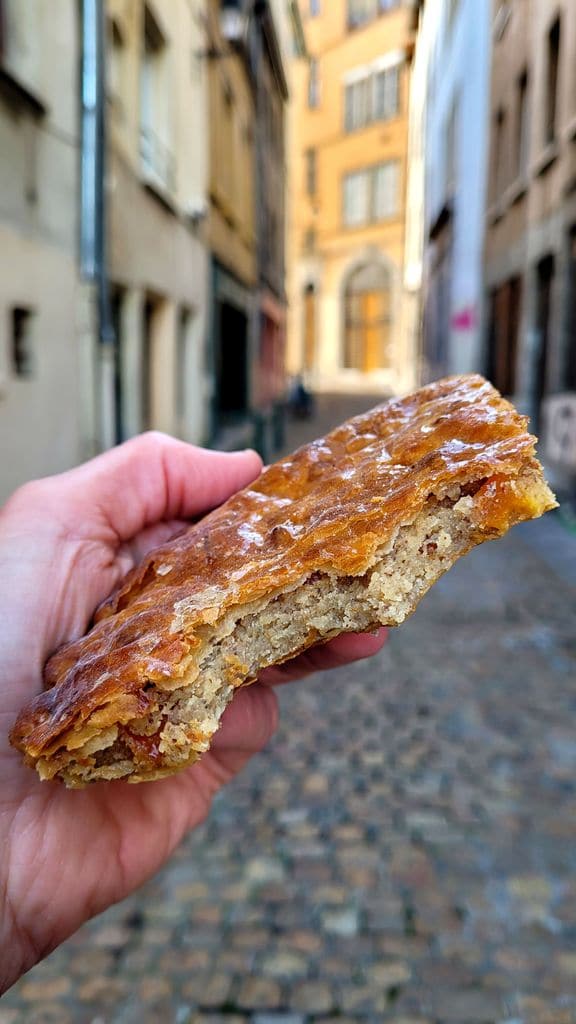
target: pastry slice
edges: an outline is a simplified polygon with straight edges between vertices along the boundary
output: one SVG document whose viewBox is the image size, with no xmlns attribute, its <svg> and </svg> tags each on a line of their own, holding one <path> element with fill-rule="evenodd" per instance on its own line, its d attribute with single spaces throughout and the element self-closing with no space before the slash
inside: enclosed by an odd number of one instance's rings
<svg viewBox="0 0 576 1024">
<path fill-rule="evenodd" d="M 58 651 L 46 665 L 44 692 L 20 713 L 10 738 L 43 779 L 59 778 L 72 788 L 97 780 L 124 779 L 135 782 L 157 779 L 192 764 L 206 751 L 236 688 L 255 680 L 262 668 L 284 662 L 310 646 L 342 633 L 402 623 L 435 581 L 473 546 L 502 535 L 515 523 L 539 516 L 556 505 L 534 453 L 535 439 L 526 432 L 526 420 L 480 376 L 448 378 L 359 416 L 265 470 L 259 479 L 173 541 L 153 551 L 98 611 L 89 634 Z"/>
</svg>

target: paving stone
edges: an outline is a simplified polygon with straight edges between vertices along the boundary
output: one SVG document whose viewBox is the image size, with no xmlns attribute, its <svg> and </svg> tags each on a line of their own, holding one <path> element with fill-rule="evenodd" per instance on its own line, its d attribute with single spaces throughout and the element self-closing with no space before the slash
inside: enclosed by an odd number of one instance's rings
<svg viewBox="0 0 576 1024">
<path fill-rule="evenodd" d="M 326 913 L 322 914 L 322 927 L 326 933 L 342 936 L 352 936 L 357 934 L 359 926 L 359 918 L 357 910 L 351 908 L 345 910 Z"/>
<path fill-rule="evenodd" d="M 81 1002 L 96 1003 L 100 1006 L 107 1007 L 115 1005 L 119 999 L 123 998 L 133 987 L 128 980 L 116 977 L 95 977 L 88 980 L 83 980 L 77 990 L 77 997 Z"/>
<path fill-rule="evenodd" d="M 197 881 L 181 884 L 174 887 L 173 894 L 173 899 L 179 903 L 185 903 L 203 900 L 210 897 L 210 887 L 204 882 Z"/>
<path fill-rule="evenodd" d="M 304 1017 L 298 1014 L 288 1014 L 281 1013 L 277 1014 L 256 1014 L 253 1018 L 252 1024 L 306 1024 Z"/>
<path fill-rule="evenodd" d="M 244 1009 L 254 1010 L 265 1009 L 274 1009 L 280 1006 L 281 1000 L 281 990 L 279 985 L 275 980 L 259 977 L 249 977 L 243 981 L 236 998 L 237 1005 Z"/>
<path fill-rule="evenodd" d="M 285 878 L 285 869 L 282 863 L 278 860 L 268 857 L 257 857 L 248 862 L 245 869 L 245 875 L 247 880 L 252 883 L 259 884 L 281 881 Z"/>
<path fill-rule="evenodd" d="M 292 986 L 289 995 L 289 1002 L 294 1009 L 313 1014 L 330 1012 L 334 1007 L 335 1003 L 333 991 L 329 985 L 323 982 L 311 982 L 302 983 Z"/>
<path fill-rule="evenodd" d="M 142 942 L 147 946 L 165 948 L 171 940 L 171 930 L 156 927 L 152 927 L 145 930 L 142 937 Z"/>
<path fill-rule="evenodd" d="M 576 953 L 562 953 L 558 955 L 557 960 L 559 970 L 572 977 L 576 977 Z"/>
<path fill-rule="evenodd" d="M 291 949 L 297 950 L 309 954 L 317 952 L 323 948 L 323 943 L 321 935 L 312 931 L 302 930 L 290 932 L 288 943 Z"/>
<path fill-rule="evenodd" d="M 376 991 L 372 988 L 367 986 L 358 985 L 356 986 L 349 986 L 342 990 L 341 997 L 341 1004 L 343 1009 L 347 1012 L 353 1012 L 363 1014 L 367 1014 L 376 1013 L 380 1015 L 384 1013 L 388 1005 L 388 999 L 384 993 Z"/>
<path fill-rule="evenodd" d="M 237 929 L 231 933 L 231 946 L 252 951 L 264 950 L 270 947 L 271 936 L 270 929 L 254 927 L 256 928 Z"/>
<path fill-rule="evenodd" d="M 337 1018 L 332 1016 L 328 1017 L 323 1016 L 314 1018 L 315 1024 L 358 1024 L 359 1018 L 354 1018 L 338 1014 Z"/>
<path fill-rule="evenodd" d="M 126 945 L 130 934 L 128 929 L 122 925 L 110 924 L 102 927 L 97 931 L 92 940 L 93 944 L 98 947 L 109 948 L 121 948 Z"/>
<path fill-rule="evenodd" d="M 24 981 L 19 988 L 19 995 L 26 1001 L 33 1002 L 50 1000 L 67 995 L 70 990 L 70 981 L 64 977 L 59 977 L 50 979 L 43 979 Z"/>
<path fill-rule="evenodd" d="M 264 974 L 268 976 L 280 979 L 291 979 L 306 976 L 308 969 L 308 963 L 306 958 L 301 955 L 287 951 L 278 951 L 265 956 L 261 962 L 261 968 Z"/>
<path fill-rule="evenodd" d="M 440 1019 L 447 1024 L 490 1024 L 501 1017 L 506 1010 L 506 1006 L 503 1000 L 497 995 L 488 991 L 472 990 L 444 990 L 430 993 L 428 997 L 428 1004 L 426 1008 L 432 1015 Z"/>
<path fill-rule="evenodd" d="M 22 1024 L 72 1024 L 73 1019 L 70 1011 L 61 1003 L 47 1003 L 39 1007 L 35 1006 L 27 1009 L 21 1019 Z"/>
<path fill-rule="evenodd" d="M 365 970 L 366 981 L 373 987 L 385 990 L 393 989 L 405 985 L 410 979 L 412 973 L 410 967 L 406 964 L 398 962 L 396 963 L 379 963 L 369 965 Z"/>
<path fill-rule="evenodd" d="M 220 1008 L 228 1002 L 232 987 L 232 978 L 228 975 L 220 973 L 211 973 L 203 976 L 199 975 L 192 981 L 182 986 L 182 995 L 188 1000 L 202 1008 Z"/>
<path fill-rule="evenodd" d="M 142 977 L 138 984 L 138 995 L 140 1000 L 143 1004 L 152 1003 L 171 995 L 172 991 L 172 987 L 169 980 L 165 978 L 156 976 Z"/>
<path fill-rule="evenodd" d="M 15 1008 L 11 1009 L 4 1009 L 0 1008 L 0 1024 L 18 1024 L 19 1012 Z"/>
<path fill-rule="evenodd" d="M 160 971 L 164 974 L 181 974 L 185 976 L 190 973 L 205 973 L 211 962 L 212 957 L 208 951 L 204 950 L 170 949 L 161 956 L 157 963 Z M 127 961 L 130 955 L 129 953 L 125 960 Z"/>
<path fill-rule="evenodd" d="M 252 1024 L 253 1019 L 243 1015 L 233 1013 L 231 1014 L 194 1014 L 186 1018 L 181 1024 Z"/>
<path fill-rule="evenodd" d="M 393 1017 L 387 1018 L 395 1024 L 433 1024 L 431 1019 L 418 1016 L 400 1016 L 394 1015 Z"/>
</svg>

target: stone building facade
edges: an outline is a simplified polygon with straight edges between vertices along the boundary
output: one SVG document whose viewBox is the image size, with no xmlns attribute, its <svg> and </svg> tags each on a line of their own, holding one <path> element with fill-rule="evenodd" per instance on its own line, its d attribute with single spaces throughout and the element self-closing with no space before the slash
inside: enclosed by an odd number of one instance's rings
<svg viewBox="0 0 576 1024">
<path fill-rule="evenodd" d="M 520 407 L 532 416 L 535 429 L 542 432 L 547 445 L 546 407 L 552 397 L 566 393 L 576 396 L 576 6 L 569 0 L 497 0 L 492 9 L 493 56 L 490 106 L 491 118 L 490 177 L 486 232 L 485 269 L 487 296 L 486 369 L 501 389 L 513 396 Z M 565 432 L 568 459 L 576 460 L 576 406 L 567 405 Z M 566 469 L 559 458 L 558 471 Z"/>
<path fill-rule="evenodd" d="M 2 0 L 0 14 L 0 284 L 0 501 L 26 479 L 62 470 L 92 448 L 94 424 L 86 420 L 81 396 L 91 394 L 91 372 L 79 387 L 85 366 L 77 339 L 84 310 L 77 272 L 78 207 L 69 197 L 77 197 L 79 180 L 78 84 L 79 32 L 77 4 L 68 1 L 54 5 L 37 0 L 23 5 L 19 0 Z"/>
<path fill-rule="evenodd" d="M 112 317 L 116 338 L 116 441 L 149 428 L 160 429 L 197 443 L 207 439 L 211 382 L 206 352 L 206 315 L 209 263 L 206 230 L 208 207 L 208 115 L 205 14 L 203 1 L 171 0 L 170 6 L 154 0 L 107 0 L 108 227 Z"/>
<path fill-rule="evenodd" d="M 0 500 L 26 479 L 62 470 L 109 445 L 148 428 L 158 428 L 197 442 L 207 439 L 210 380 L 206 350 L 208 251 L 205 239 L 208 175 L 208 121 L 203 0 L 171 0 L 169 7 L 154 0 L 107 0 L 105 7 L 73 0 L 1 0 L 0 5 L 0 476 Z M 101 232 L 101 265 L 87 269 L 86 239 Z M 87 81 L 100 118 L 88 125 Z"/>
</svg>

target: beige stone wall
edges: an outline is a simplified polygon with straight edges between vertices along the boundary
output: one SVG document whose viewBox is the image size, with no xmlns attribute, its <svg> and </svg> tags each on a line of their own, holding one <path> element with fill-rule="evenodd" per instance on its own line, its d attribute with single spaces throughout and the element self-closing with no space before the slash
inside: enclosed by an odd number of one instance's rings
<svg viewBox="0 0 576 1024">
<path fill-rule="evenodd" d="M 298 372 L 303 366 L 304 334 L 303 292 L 307 284 L 314 284 L 317 290 L 317 340 L 315 364 L 311 377 L 313 387 L 323 390 L 402 390 L 411 385 L 415 371 L 409 322 L 403 312 L 403 282 L 405 206 L 407 179 L 407 130 L 409 87 L 409 67 L 404 55 L 411 38 L 411 12 L 404 4 L 349 33 L 346 28 L 346 0 L 336 0 L 321 6 L 321 15 L 311 18 L 308 3 L 300 2 L 308 50 L 319 62 L 320 101 L 316 109 L 309 109 L 307 100 L 309 68 L 305 60 L 292 64 L 291 142 L 292 180 L 289 216 L 289 371 Z M 350 269 L 372 260 L 386 267 L 391 276 L 394 325 L 390 366 L 368 373 L 342 368 L 343 326 L 343 288 Z M 399 115 L 347 134 L 344 129 L 344 77 L 390 54 L 401 55 Z M 398 160 L 400 174 L 397 216 L 356 229 L 343 226 L 343 175 L 392 159 Z M 306 150 L 317 149 L 317 195 L 308 196 L 306 186 Z M 306 235 L 312 228 L 315 233 L 314 251 L 307 251 Z"/>
<path fill-rule="evenodd" d="M 85 365 L 87 376 L 81 378 L 76 334 L 81 314 L 82 291 L 77 282 L 78 168 L 78 40 L 77 5 L 70 0 L 60 2 L 8 0 L 5 5 L 6 23 L 5 69 L 23 91 L 19 94 L 5 84 L 0 91 L 0 318 L 0 501 L 18 485 L 31 478 L 63 470 L 94 448 L 93 407 L 84 399 L 94 383 L 89 362 Z M 12 311 L 16 307 L 30 311 L 30 376 L 18 376 L 13 360 Z M 91 311 L 88 307 L 84 326 L 91 335 Z M 79 379 L 84 380 L 84 395 L 79 390 Z"/>
<path fill-rule="evenodd" d="M 109 232 L 110 272 L 113 283 L 121 289 L 120 318 L 123 393 L 122 408 L 123 433 L 128 436 L 151 426 L 199 443 L 207 439 L 209 390 L 205 356 L 208 261 L 206 234 L 208 153 L 208 116 L 205 3 L 171 0 L 169 4 L 139 0 L 107 0 L 109 48 L 117 41 L 116 66 L 108 69 L 108 107 L 110 119 L 109 190 L 110 209 Z M 143 93 L 143 39 L 146 6 L 161 35 L 160 70 L 154 84 L 155 121 L 150 133 L 150 148 L 144 151 L 146 124 Z M 154 303 L 149 344 L 145 345 L 144 321 L 146 301 Z M 150 378 L 148 415 L 144 414 L 146 373 Z M 179 339 L 181 317 L 186 317 L 185 337 Z"/>
<path fill-rule="evenodd" d="M 569 232 L 576 229 L 576 6 L 569 0 L 529 0 L 512 5 L 493 4 L 494 38 L 491 89 L 490 181 L 485 254 L 485 273 L 488 296 L 504 289 L 516 278 L 522 282 L 515 355 L 512 359 L 515 398 L 525 411 L 537 417 L 542 397 L 565 388 L 566 352 L 574 343 L 571 327 L 574 300 L 569 267 Z M 561 24 L 555 139 L 551 143 L 546 139 L 547 39 L 551 25 L 559 15 Z M 525 170 L 519 174 L 515 156 L 517 143 L 518 78 L 525 69 L 528 74 L 528 143 Z M 554 262 L 547 341 L 543 341 L 538 306 L 538 265 L 550 256 Z M 506 125 L 498 144 L 496 125 L 497 111 L 505 111 Z M 494 350 L 497 344 L 494 331 L 487 322 L 487 346 Z M 547 353 L 542 359 L 542 345 Z"/>
<path fill-rule="evenodd" d="M 248 288 L 256 283 L 256 234 L 254 172 L 255 116 L 254 101 L 243 57 L 232 53 L 227 57 L 209 62 L 208 73 L 209 108 L 209 192 L 211 201 L 208 234 L 210 248 L 214 256 Z M 226 46 L 219 29 L 219 0 L 209 0 L 208 8 L 209 26 L 209 39 L 217 51 L 225 50 Z"/>
</svg>

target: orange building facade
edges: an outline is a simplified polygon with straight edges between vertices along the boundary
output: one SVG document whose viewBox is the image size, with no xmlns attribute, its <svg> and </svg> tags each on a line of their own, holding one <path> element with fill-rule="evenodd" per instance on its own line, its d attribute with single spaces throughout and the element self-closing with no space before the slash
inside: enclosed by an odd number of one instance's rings
<svg viewBox="0 0 576 1024">
<path fill-rule="evenodd" d="M 388 0 L 299 0 L 310 60 L 296 62 L 293 72 L 290 136 L 291 176 L 288 248 L 290 301 L 288 367 L 293 374 L 303 373 L 314 390 L 335 391 L 399 392 L 413 385 L 415 373 L 413 334 L 407 326 L 403 295 L 410 58 L 414 20 L 412 5 Z"/>
</svg>

